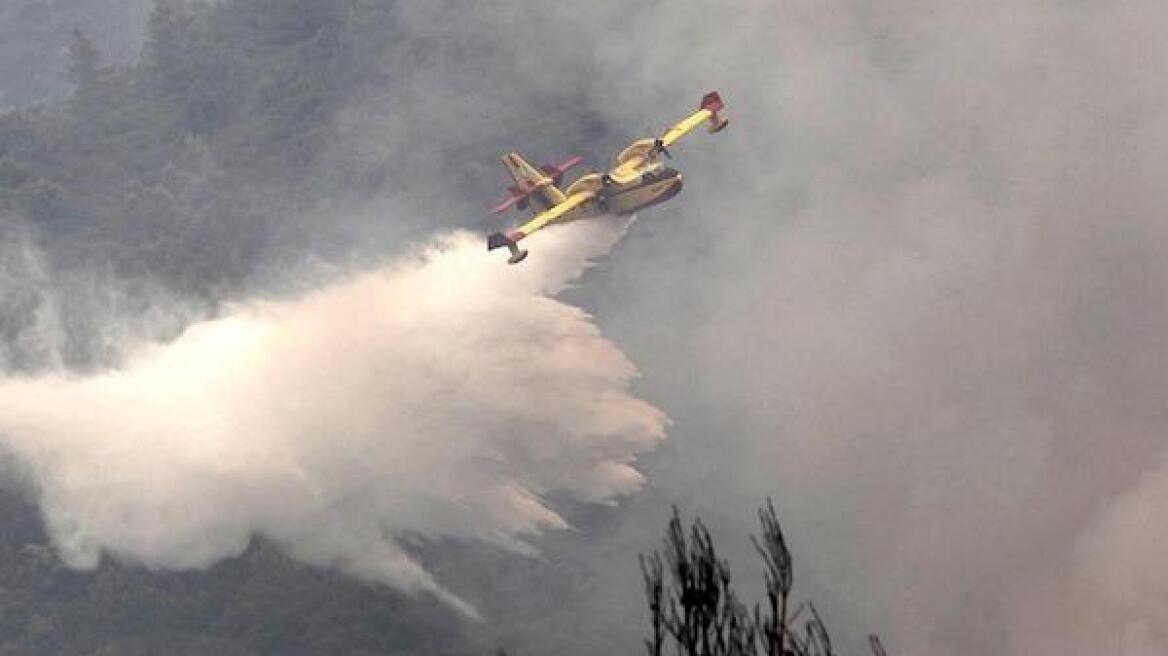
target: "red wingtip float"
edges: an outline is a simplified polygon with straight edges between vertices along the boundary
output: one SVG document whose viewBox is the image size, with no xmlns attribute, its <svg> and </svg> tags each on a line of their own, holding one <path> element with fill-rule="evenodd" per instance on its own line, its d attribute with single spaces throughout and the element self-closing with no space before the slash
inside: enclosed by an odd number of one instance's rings
<svg viewBox="0 0 1168 656">
<path fill-rule="evenodd" d="M 718 92 L 714 91 L 705 95 L 700 105 L 699 109 L 709 111 L 711 115 L 710 120 L 709 132 L 714 133 L 718 132 L 726 127 L 730 119 L 718 116 L 718 112 L 724 108 L 724 104 Z"/>
<path fill-rule="evenodd" d="M 726 128 L 730 120 L 718 114 L 725 106 L 716 90 L 704 96 L 697 110 L 656 138 L 645 138 L 633 142 L 618 155 L 616 166 L 604 174 L 594 172 L 583 174 L 563 191 L 559 188 L 565 172 L 582 162 L 582 157 L 576 156 L 557 166 L 547 165 L 535 168 L 513 151 L 501 159 L 516 183 L 508 188 L 510 197 L 491 211 L 496 213 L 515 207 L 521 210 L 531 208 L 535 217 L 509 234 L 493 233 L 488 237 L 488 251 L 507 246 L 510 252 L 509 263 L 515 264 L 526 258 L 527 252 L 518 248 L 517 242 L 536 231 L 554 223 L 565 223 L 606 214 L 626 215 L 670 199 L 681 190 L 682 174 L 661 162 L 661 155 L 669 156 L 667 148 L 703 123 L 708 123 L 709 132 L 714 133 Z"/>
</svg>

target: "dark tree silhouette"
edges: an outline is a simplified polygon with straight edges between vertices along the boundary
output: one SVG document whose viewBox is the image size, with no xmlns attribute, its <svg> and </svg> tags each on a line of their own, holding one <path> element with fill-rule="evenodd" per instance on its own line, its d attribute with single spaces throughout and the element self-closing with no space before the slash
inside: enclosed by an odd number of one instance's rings
<svg viewBox="0 0 1168 656">
<path fill-rule="evenodd" d="M 654 619 L 656 654 L 661 653 L 660 626 L 664 629 L 684 653 L 699 656 L 730 656 L 755 653 L 755 629 L 746 606 L 738 600 L 733 590 L 728 562 L 718 557 L 712 538 L 704 525 L 697 519 L 687 532 L 682 522 L 678 508 L 674 509 L 665 540 L 664 558 L 669 574 L 670 586 L 664 584 L 662 558 L 657 552 L 642 561 L 647 573 L 645 586 L 660 590 L 657 600 L 659 618 Z"/>
<path fill-rule="evenodd" d="M 768 498 L 766 507 L 759 510 L 758 514 L 762 528 L 761 539 L 751 535 L 751 540 L 764 562 L 767 603 L 766 615 L 760 616 L 758 606 L 755 607 L 755 621 L 762 643 L 763 653 L 769 656 L 780 656 L 787 653 L 784 646 L 787 642 L 787 617 L 789 596 L 793 583 L 793 572 L 790 554 L 772 502 Z"/>
<path fill-rule="evenodd" d="M 765 565 L 766 605 L 754 604 L 753 615 L 732 589 L 729 562 L 718 557 L 712 538 L 699 518 L 687 528 L 675 506 L 661 549 L 639 557 L 650 614 L 651 636 L 644 641 L 649 656 L 660 656 L 666 652 L 666 643 L 671 641 L 678 656 L 834 656 L 830 634 L 816 608 L 809 602 L 788 615 L 790 593 L 793 585 L 792 559 L 772 501 L 768 499 L 765 507 L 759 510 L 762 535 L 750 537 Z M 869 640 L 874 656 L 887 656 L 878 637 L 871 634 Z M 798 623 L 805 609 L 807 618 Z"/>
</svg>

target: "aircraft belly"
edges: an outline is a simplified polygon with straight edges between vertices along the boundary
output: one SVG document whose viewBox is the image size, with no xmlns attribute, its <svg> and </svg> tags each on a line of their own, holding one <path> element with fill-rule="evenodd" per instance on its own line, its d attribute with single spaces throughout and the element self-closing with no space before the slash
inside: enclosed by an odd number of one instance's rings
<svg viewBox="0 0 1168 656">
<path fill-rule="evenodd" d="M 609 211 L 615 214 L 630 214 L 644 208 L 667 201 L 680 192 L 682 185 L 680 175 L 665 180 L 661 180 L 638 186 L 634 188 L 613 194 L 609 200 Z"/>
</svg>

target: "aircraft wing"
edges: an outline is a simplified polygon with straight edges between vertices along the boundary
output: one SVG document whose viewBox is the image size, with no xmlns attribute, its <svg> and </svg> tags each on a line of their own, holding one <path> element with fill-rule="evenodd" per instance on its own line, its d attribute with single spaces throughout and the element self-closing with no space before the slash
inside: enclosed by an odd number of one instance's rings
<svg viewBox="0 0 1168 656">
<path fill-rule="evenodd" d="M 717 112 L 723 106 L 720 98 L 715 91 L 705 97 L 700 108 L 692 114 L 669 128 L 660 139 L 662 146 L 667 147 L 672 145 L 705 122 L 715 118 Z M 721 129 L 725 124 L 715 120 L 711 125 L 712 132 Z"/>
<path fill-rule="evenodd" d="M 554 222 L 572 210 L 593 199 L 595 195 L 593 192 L 581 192 L 573 194 L 560 203 L 537 215 L 510 235 L 511 241 L 517 241 Z"/>
<path fill-rule="evenodd" d="M 564 201 L 538 214 L 528 222 L 508 234 L 494 233 L 488 236 L 488 250 L 492 250 L 506 246 L 512 251 L 512 263 L 520 262 L 527 252 L 518 250 L 516 243 L 522 239 L 556 221 L 573 210 L 591 200 L 596 196 L 594 191 L 584 191 L 569 195 Z"/>
<path fill-rule="evenodd" d="M 709 132 L 718 132 L 728 124 L 728 119 L 717 114 L 725 105 L 716 91 L 708 94 L 702 99 L 699 109 L 681 121 L 672 126 L 658 139 L 654 141 L 651 148 L 636 149 L 637 143 L 630 150 L 637 149 L 609 172 L 609 177 L 618 184 L 628 184 L 639 179 L 643 167 L 657 157 L 658 154 L 704 123 L 709 122 Z"/>
</svg>

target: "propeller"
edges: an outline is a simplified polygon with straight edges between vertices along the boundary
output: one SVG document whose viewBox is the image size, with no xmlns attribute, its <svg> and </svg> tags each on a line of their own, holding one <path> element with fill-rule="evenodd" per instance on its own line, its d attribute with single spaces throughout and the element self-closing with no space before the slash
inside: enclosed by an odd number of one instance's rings
<svg viewBox="0 0 1168 656">
<path fill-rule="evenodd" d="M 672 155 L 668 150 L 665 145 L 662 137 L 656 137 L 651 152 L 651 156 L 655 156 L 658 154 L 663 154 L 668 159 L 672 159 Z M 657 132 L 650 127 L 645 130 L 650 134 L 657 134 Z"/>
<path fill-rule="evenodd" d="M 608 212 L 609 200 L 611 194 L 610 187 L 615 183 L 608 173 L 601 174 L 601 188 L 597 191 L 596 200 L 601 211 Z"/>
<path fill-rule="evenodd" d="M 671 160 L 673 158 L 670 152 L 666 147 L 662 138 L 657 138 L 654 143 L 653 149 L 654 153 L 658 153 L 663 154 L 666 158 Z"/>
</svg>

